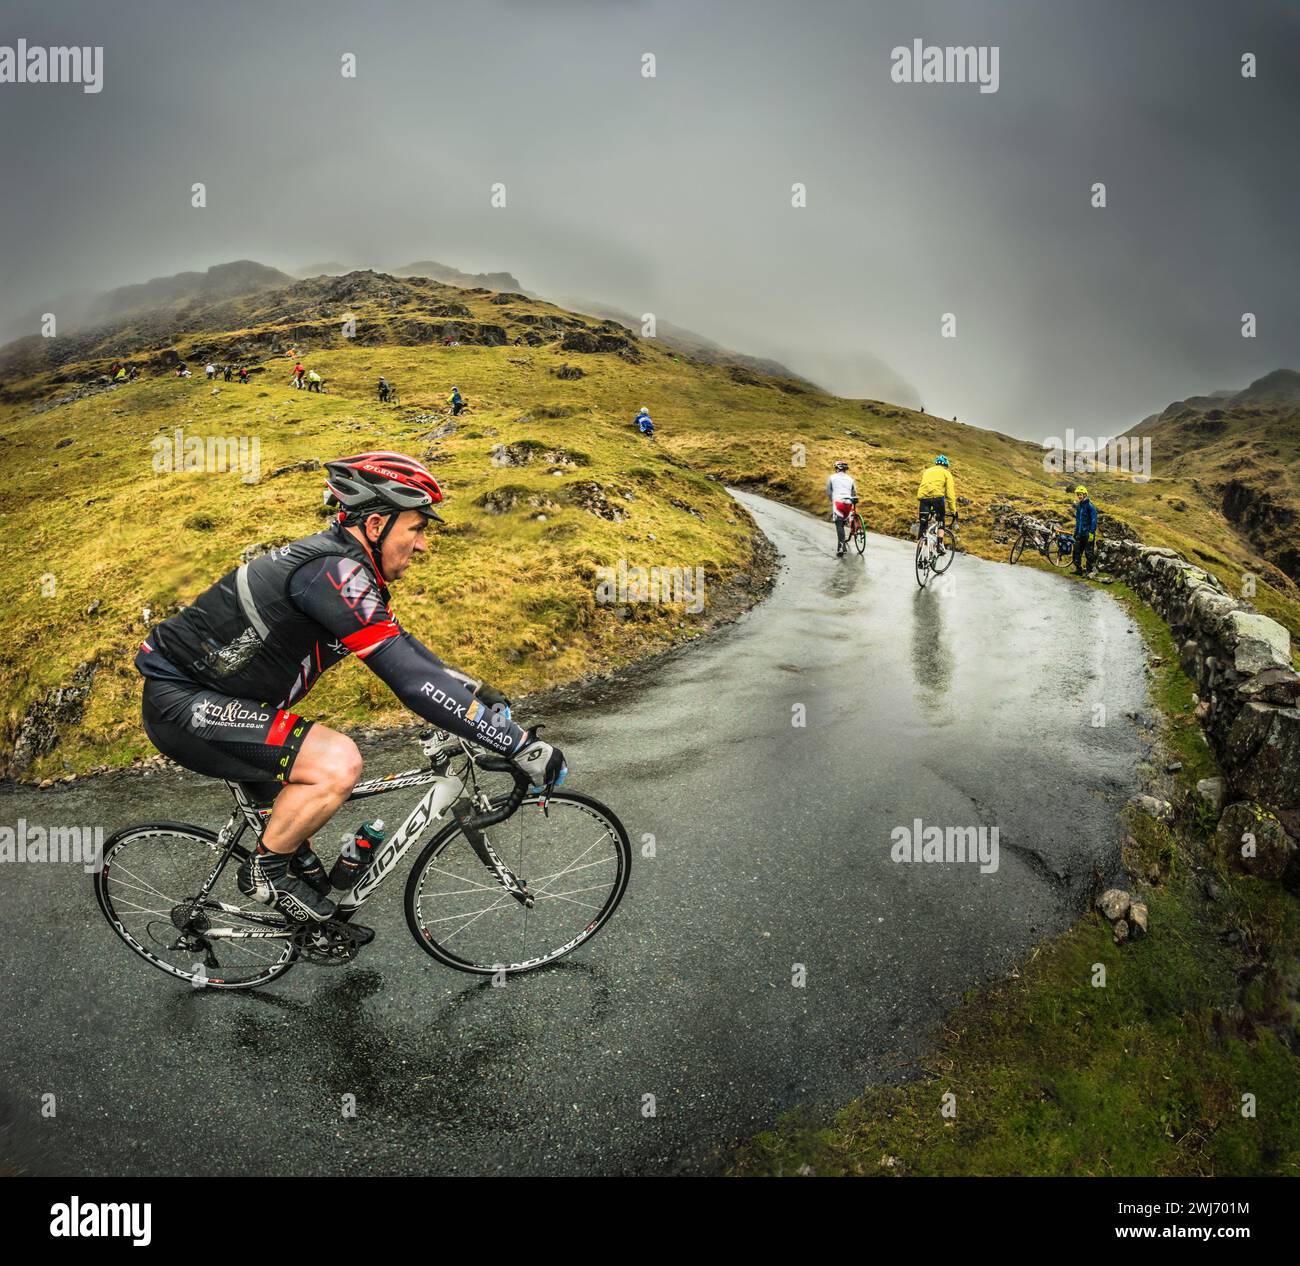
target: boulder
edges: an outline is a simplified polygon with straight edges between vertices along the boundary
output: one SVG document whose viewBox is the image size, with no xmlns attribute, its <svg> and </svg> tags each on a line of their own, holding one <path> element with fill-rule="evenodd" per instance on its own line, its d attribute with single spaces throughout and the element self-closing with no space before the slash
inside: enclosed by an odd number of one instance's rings
<svg viewBox="0 0 1300 1266">
<path fill-rule="evenodd" d="M 1145 903 L 1133 902 L 1130 907 L 1127 917 L 1130 931 L 1134 939 L 1144 936 L 1148 933 L 1148 909 Z"/>
<path fill-rule="evenodd" d="M 1112 888 L 1103 892 L 1097 897 L 1095 905 L 1105 918 L 1112 922 L 1123 919 L 1128 915 L 1131 904 L 1131 896 L 1127 891 Z"/>
<path fill-rule="evenodd" d="M 1222 777 L 1212 777 L 1199 780 L 1196 785 L 1196 794 L 1204 801 L 1217 813 L 1221 813 L 1226 797 L 1226 782 Z"/>
<path fill-rule="evenodd" d="M 1172 819 L 1173 813 L 1171 804 L 1167 801 L 1150 795 L 1143 794 L 1132 797 L 1130 801 L 1138 810 L 1160 821 L 1168 821 Z"/>
<path fill-rule="evenodd" d="M 1250 702 L 1240 710 L 1226 736 L 1225 751 L 1234 787 L 1242 794 L 1270 806 L 1288 809 L 1300 809 L 1300 709 Z"/>
<path fill-rule="evenodd" d="M 1290 668 L 1269 667 L 1236 685 L 1236 693 L 1243 699 L 1272 703 L 1284 706 L 1294 704 L 1300 697 L 1300 675 Z"/>
<path fill-rule="evenodd" d="M 1277 817 L 1257 803 L 1243 801 L 1229 805 L 1224 811 L 1216 831 L 1216 845 L 1224 857 L 1252 875 L 1274 879 L 1280 878 L 1286 871 L 1296 847 Z"/>
<path fill-rule="evenodd" d="M 1234 667 L 1240 674 L 1251 676 L 1271 667 L 1289 668 L 1291 664 L 1290 633 L 1277 622 L 1257 613 L 1238 610 L 1227 616 L 1228 636 L 1235 645 Z"/>
<path fill-rule="evenodd" d="M 1208 587 L 1202 587 L 1195 592 L 1191 600 L 1191 609 L 1193 616 L 1206 625 L 1211 626 L 1228 618 L 1238 610 L 1236 601 L 1225 594 L 1220 593 Z"/>
</svg>

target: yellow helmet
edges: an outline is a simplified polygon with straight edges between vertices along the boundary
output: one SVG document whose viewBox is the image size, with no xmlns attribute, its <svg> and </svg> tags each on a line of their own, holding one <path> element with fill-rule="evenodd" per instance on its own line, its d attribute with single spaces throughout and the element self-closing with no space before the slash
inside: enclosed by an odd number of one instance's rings
<svg viewBox="0 0 1300 1266">
<path fill-rule="evenodd" d="M 1082 485 L 1078 485 L 1075 490 L 1077 496 L 1081 496 L 1086 497 L 1088 494 L 1086 487 Z"/>
</svg>

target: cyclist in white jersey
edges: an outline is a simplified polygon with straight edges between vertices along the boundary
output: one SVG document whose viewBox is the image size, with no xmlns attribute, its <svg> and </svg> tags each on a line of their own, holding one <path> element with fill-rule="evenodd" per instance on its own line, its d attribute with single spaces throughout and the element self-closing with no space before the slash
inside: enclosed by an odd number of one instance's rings
<svg viewBox="0 0 1300 1266">
<path fill-rule="evenodd" d="M 853 479 L 848 473 L 848 462 L 838 461 L 826 484 L 827 495 L 832 504 L 832 515 L 836 530 L 837 547 L 836 556 L 842 556 L 846 550 L 845 525 L 852 508 L 852 503 L 857 497 L 856 487 Z"/>
</svg>

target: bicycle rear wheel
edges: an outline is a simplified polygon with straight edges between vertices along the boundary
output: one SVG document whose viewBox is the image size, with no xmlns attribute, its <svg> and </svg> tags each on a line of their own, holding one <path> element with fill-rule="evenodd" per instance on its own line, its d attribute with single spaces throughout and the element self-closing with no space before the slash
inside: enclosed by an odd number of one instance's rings
<svg viewBox="0 0 1300 1266">
<path fill-rule="evenodd" d="M 268 983 L 290 970 L 298 955 L 286 921 L 279 915 L 240 893 L 235 882 L 237 865 L 249 852 L 238 844 L 209 895 L 197 910 L 191 904 L 224 852 L 217 835 L 203 828 L 169 821 L 129 826 L 106 842 L 101 865 L 94 874 L 94 887 L 99 906 L 118 937 L 153 966 L 198 988 L 245 989 Z"/>
<path fill-rule="evenodd" d="M 929 578 L 930 572 L 930 562 L 926 548 L 926 539 L 923 534 L 917 545 L 915 559 L 915 569 L 918 586 L 924 588 Z"/>
<path fill-rule="evenodd" d="M 1053 560 L 1057 566 L 1065 566 L 1071 563 L 1073 559 L 1073 539 L 1056 536 L 1053 547 L 1049 548 L 1049 557 L 1055 556 Z"/>
<path fill-rule="evenodd" d="M 933 561 L 933 569 L 936 574 L 943 574 L 951 565 L 956 549 L 956 537 L 951 528 L 947 531 L 944 546 L 944 553 L 936 555 Z"/>
<path fill-rule="evenodd" d="M 861 555 L 865 552 L 866 540 L 866 529 L 860 515 L 855 512 L 851 521 L 852 537 L 857 552 Z"/>
<path fill-rule="evenodd" d="M 609 920 L 624 895 L 629 877 L 631 852 L 626 832 L 612 811 L 591 798 L 561 791 L 550 796 L 543 816 L 537 795 L 528 796 L 514 816 L 484 832 L 494 851 L 534 896 L 530 910 L 505 891 L 470 846 L 457 822 L 451 822 L 433 837 L 418 857 L 408 877 L 405 904 L 408 926 L 420 947 L 447 966 L 475 974 L 522 973 L 554 962 L 591 938 Z"/>
</svg>

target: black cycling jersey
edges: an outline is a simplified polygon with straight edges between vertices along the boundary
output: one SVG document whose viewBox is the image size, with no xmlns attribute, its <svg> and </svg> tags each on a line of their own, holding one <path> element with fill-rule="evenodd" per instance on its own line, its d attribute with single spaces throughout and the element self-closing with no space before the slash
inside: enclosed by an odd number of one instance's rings
<svg viewBox="0 0 1300 1266">
<path fill-rule="evenodd" d="M 135 663 L 144 676 L 158 680 L 192 682 L 198 688 L 283 709 L 301 698 L 324 671 L 354 652 L 415 713 L 438 726 L 504 754 L 514 754 L 523 744 L 520 728 L 473 697 L 480 683 L 450 668 L 397 623 L 389 604 L 389 595 L 367 546 L 336 523 L 326 530 L 267 553 L 229 572 L 178 614 L 157 626 L 143 642 Z"/>
</svg>

